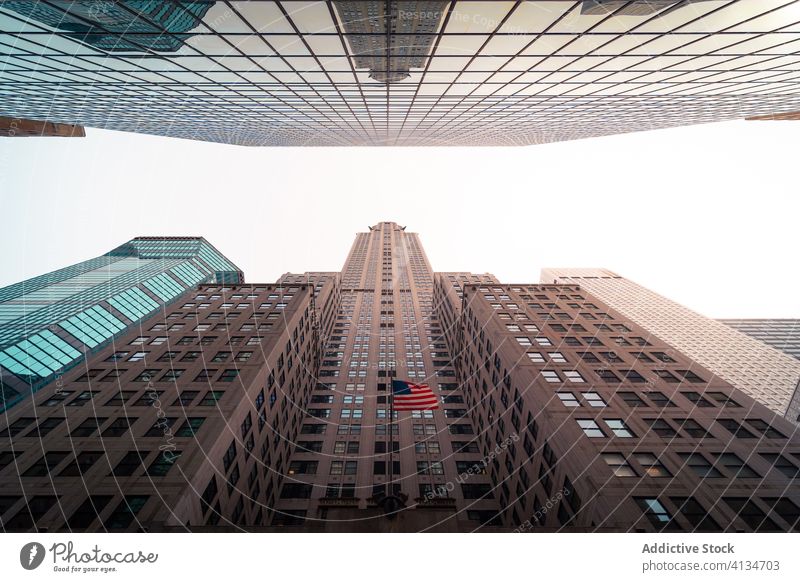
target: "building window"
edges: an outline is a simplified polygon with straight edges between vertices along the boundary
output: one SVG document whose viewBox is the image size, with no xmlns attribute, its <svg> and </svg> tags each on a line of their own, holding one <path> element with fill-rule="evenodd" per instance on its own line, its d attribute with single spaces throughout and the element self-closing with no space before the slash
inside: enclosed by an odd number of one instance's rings
<svg viewBox="0 0 800 582">
<path fill-rule="evenodd" d="M 652 453 L 634 453 L 633 457 L 645 470 L 645 475 L 652 477 L 671 477 L 672 475 L 660 461 L 656 455 Z"/>
<path fill-rule="evenodd" d="M 160 371 L 157 369 L 146 369 L 133 379 L 134 382 L 149 382 L 154 380 L 156 375 Z"/>
<path fill-rule="evenodd" d="M 674 505 L 678 508 L 679 513 L 691 524 L 694 532 L 717 532 L 721 530 L 720 526 L 713 520 L 699 503 L 692 497 L 671 497 L 670 499 Z"/>
<path fill-rule="evenodd" d="M 318 461 L 293 461 L 289 464 L 288 475 L 303 474 L 316 474 L 318 466 Z M 330 470 L 333 471 L 333 466 Z M 334 461 L 335 464 L 338 461 Z"/>
<path fill-rule="evenodd" d="M 699 478 L 720 478 L 723 476 L 701 453 L 679 453 L 678 456 L 684 460 L 685 466 L 689 467 Z"/>
<path fill-rule="evenodd" d="M 693 438 L 707 438 L 711 436 L 709 432 L 693 419 L 676 419 L 676 422 L 680 424 L 680 428 L 688 435 Z"/>
<path fill-rule="evenodd" d="M 605 419 L 605 422 L 614 435 L 615 436 L 623 438 L 631 438 L 635 436 L 633 433 L 621 419 Z"/>
<path fill-rule="evenodd" d="M 175 433 L 176 437 L 191 437 L 195 436 L 197 432 L 202 425 L 206 417 L 189 417 Z"/>
<path fill-rule="evenodd" d="M 718 423 L 726 429 L 737 438 L 744 439 L 752 439 L 756 438 L 754 434 L 749 431 L 736 421 L 732 419 L 718 419 Z"/>
<path fill-rule="evenodd" d="M 210 391 L 206 393 L 198 404 L 200 406 L 216 406 L 221 399 L 224 394 L 224 391 Z"/>
<path fill-rule="evenodd" d="M 676 372 L 681 375 L 682 375 L 685 380 L 691 383 L 704 383 L 706 381 L 693 372 L 688 370 L 677 370 Z"/>
<path fill-rule="evenodd" d="M 762 453 L 761 456 L 766 460 L 772 464 L 774 468 L 782 473 L 787 477 L 791 479 L 796 479 L 800 478 L 800 469 L 785 457 L 782 455 L 774 453 Z"/>
<path fill-rule="evenodd" d="M 654 370 L 655 374 L 662 380 L 668 383 L 678 383 L 679 379 L 673 375 L 673 374 L 666 370 Z"/>
<path fill-rule="evenodd" d="M 574 370 L 570 371 L 565 371 L 563 372 L 566 378 L 572 383 L 585 383 L 585 380 L 579 372 Z"/>
<path fill-rule="evenodd" d="M 714 407 L 714 405 L 710 402 L 704 398 L 697 392 L 681 392 L 685 397 L 697 407 L 705 408 Z"/>
<path fill-rule="evenodd" d="M 565 407 L 580 407 L 580 404 L 575 395 L 571 392 L 558 392 L 557 395 Z"/>
<path fill-rule="evenodd" d="M 159 454 L 153 462 L 148 468 L 147 475 L 152 476 L 166 476 L 174 464 L 181 455 L 181 451 L 164 451 Z"/>
<path fill-rule="evenodd" d="M 602 458 L 612 470 L 614 475 L 618 477 L 636 477 L 637 474 L 627 461 L 624 455 L 620 453 L 602 453 Z"/>
<path fill-rule="evenodd" d="M 618 393 L 627 406 L 632 407 L 649 407 L 636 393 L 627 391 L 622 391 Z"/>
<path fill-rule="evenodd" d="M 106 421 L 107 417 L 90 417 L 86 419 L 72 431 L 71 435 L 77 437 L 90 436 L 98 430 L 100 424 Z"/>
<path fill-rule="evenodd" d="M 74 391 L 61 391 L 55 393 L 40 404 L 40 406 L 47 407 L 53 407 L 58 405 L 62 403 L 66 398 L 74 393 Z M 81 394 L 85 394 L 88 392 L 84 392 Z M 70 405 L 73 406 L 72 402 Z"/>
<path fill-rule="evenodd" d="M 617 383 L 621 380 L 610 370 L 604 369 L 594 370 L 598 376 L 603 382 L 612 383 Z"/>
<path fill-rule="evenodd" d="M 749 498 L 743 497 L 724 497 L 723 501 L 739 515 L 737 516 L 756 532 L 767 531 L 782 531 L 765 513 L 762 509 Z"/>
<path fill-rule="evenodd" d="M 715 453 L 715 455 L 721 464 L 733 473 L 734 478 L 760 478 L 760 475 L 751 468 L 737 455 L 733 453 Z"/>
<path fill-rule="evenodd" d="M 778 498 L 762 498 L 762 501 L 770 506 L 774 514 L 776 514 L 789 524 L 790 527 L 796 531 L 800 528 L 800 508 L 788 498 L 784 497 Z"/>
<path fill-rule="evenodd" d="M 125 529 L 130 526 L 136 516 L 145 504 L 149 497 L 145 495 L 127 495 L 124 499 L 117 507 L 105 523 L 105 529 Z"/>
<path fill-rule="evenodd" d="M 600 394 L 595 392 L 585 392 L 581 394 L 591 407 L 595 407 L 602 408 L 608 406 Z"/>
<path fill-rule="evenodd" d="M 631 383 L 645 383 L 646 379 L 640 374 L 634 370 L 622 370 L 623 374 L 626 380 Z"/>
<path fill-rule="evenodd" d="M 541 374 L 545 381 L 549 383 L 560 383 L 561 381 L 557 373 L 553 371 L 542 371 Z"/>
<path fill-rule="evenodd" d="M 576 421 L 578 425 L 583 431 L 586 436 L 592 438 L 602 438 L 606 436 L 594 420 L 584 419 L 577 419 Z"/>
<path fill-rule="evenodd" d="M 666 420 L 660 419 L 645 419 L 645 422 L 649 423 L 652 431 L 663 438 L 674 438 L 678 436 L 677 432 Z"/>
<path fill-rule="evenodd" d="M 739 408 L 741 407 L 738 403 L 731 399 L 731 397 L 724 393 L 720 392 L 706 392 L 705 395 L 709 397 L 713 400 L 721 404 L 725 407 L 735 408 Z"/>
<path fill-rule="evenodd" d="M 239 369 L 225 369 L 218 380 L 221 382 L 232 382 L 238 377 L 239 373 Z"/>
<path fill-rule="evenodd" d="M 655 406 L 661 408 L 672 407 L 676 406 L 667 396 L 660 392 L 655 391 L 645 393 L 647 396 L 654 405 Z"/>
<path fill-rule="evenodd" d="M 786 439 L 785 435 L 773 428 L 768 423 L 761 419 L 745 419 L 749 424 L 768 439 Z"/>
<path fill-rule="evenodd" d="M 118 437 L 125 433 L 137 419 L 128 417 L 129 418 L 120 418 L 116 419 L 103 431 L 102 436 L 105 437 Z"/>
<path fill-rule="evenodd" d="M 43 436 L 46 435 L 61 424 L 66 419 L 59 417 L 51 417 L 43 420 L 36 428 L 25 435 L 27 437 Z"/>
<path fill-rule="evenodd" d="M 634 499 L 652 526 L 658 530 L 667 529 L 680 529 L 673 522 L 672 517 L 660 501 L 655 498 L 644 498 L 638 497 Z"/>
</svg>

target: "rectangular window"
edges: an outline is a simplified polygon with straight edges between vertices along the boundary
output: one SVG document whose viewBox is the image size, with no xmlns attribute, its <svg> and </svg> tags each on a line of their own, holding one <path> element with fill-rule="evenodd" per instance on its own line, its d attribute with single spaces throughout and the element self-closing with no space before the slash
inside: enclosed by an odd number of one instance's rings
<svg viewBox="0 0 800 582">
<path fill-rule="evenodd" d="M 575 395 L 571 392 L 558 392 L 557 395 L 560 400 L 565 407 L 580 407 L 580 404 Z"/>
<path fill-rule="evenodd" d="M 796 466 L 783 455 L 775 453 L 762 453 L 761 456 L 766 460 L 772 464 L 774 468 L 790 479 L 800 479 L 800 469 Z"/>
<path fill-rule="evenodd" d="M 627 461 L 624 455 L 620 453 L 602 453 L 601 455 L 606 464 L 611 468 L 614 475 L 618 477 L 636 477 L 637 474 Z"/>
<path fill-rule="evenodd" d="M 577 419 L 576 421 L 578 425 L 583 431 L 586 436 L 592 438 L 602 438 L 606 436 L 594 420 L 586 419 Z"/>
<path fill-rule="evenodd" d="M 760 478 L 761 476 L 752 469 L 737 455 L 733 453 L 715 453 L 715 455 L 718 459 L 719 463 L 732 472 L 734 478 Z"/>
<path fill-rule="evenodd" d="M 676 421 L 687 435 L 693 438 L 707 438 L 711 436 L 709 432 L 693 419 L 676 419 Z"/>
<path fill-rule="evenodd" d="M 724 497 L 723 500 L 730 508 L 737 512 L 740 519 L 756 532 L 769 531 L 775 532 L 782 531 L 751 498 L 743 497 Z"/>
<path fill-rule="evenodd" d="M 654 405 L 655 406 L 661 408 L 672 407 L 676 406 L 667 396 L 660 392 L 655 391 L 645 393 L 647 396 Z"/>
<path fill-rule="evenodd" d="M 584 398 L 591 407 L 596 407 L 601 408 L 607 406 L 607 404 L 600 394 L 595 392 L 584 392 L 582 394 Z"/>
<path fill-rule="evenodd" d="M 635 436 L 622 419 L 604 419 L 606 424 L 615 436 L 623 438 L 631 438 Z"/>
<path fill-rule="evenodd" d="M 645 419 L 645 422 L 649 423 L 652 431 L 661 437 L 670 439 L 673 438 L 678 437 L 677 431 L 664 419 Z"/>
<path fill-rule="evenodd" d="M 768 439 L 786 439 L 785 435 L 773 428 L 765 420 L 749 418 L 745 421 Z"/>
<path fill-rule="evenodd" d="M 627 391 L 620 391 L 618 393 L 627 406 L 632 407 L 649 407 L 636 393 Z"/>
<path fill-rule="evenodd" d="M 684 518 L 691 524 L 693 532 L 717 532 L 722 531 L 718 524 L 711 518 L 702 506 L 692 497 L 671 497 L 670 499 Z"/>
<path fill-rule="evenodd" d="M 633 458 L 644 468 L 646 476 L 655 477 L 671 477 L 672 475 L 668 469 L 664 466 L 656 455 L 652 453 L 634 453 Z"/>
<path fill-rule="evenodd" d="M 556 372 L 552 371 L 542 371 L 541 374 L 545 381 L 549 383 L 560 383 L 561 380 Z"/>
<path fill-rule="evenodd" d="M 220 382 L 232 382 L 238 377 L 239 373 L 239 369 L 225 369 L 219 379 Z"/>
<path fill-rule="evenodd" d="M 585 383 L 585 380 L 579 372 L 574 370 L 570 371 L 569 370 L 563 372 L 568 381 L 572 383 Z"/>
<path fill-rule="evenodd" d="M 162 451 L 148 468 L 147 475 L 152 476 L 166 476 L 174 464 L 181 455 L 181 451 Z"/>
<path fill-rule="evenodd" d="M 108 419 L 105 417 L 90 417 L 86 419 L 72 431 L 71 435 L 77 437 L 91 436 L 97 431 L 100 425 Z"/>
<path fill-rule="evenodd" d="M 105 523 L 105 529 L 125 529 L 133 523 L 135 517 L 144 506 L 149 497 L 145 495 L 127 495 L 124 499 L 117 507 Z"/>
<path fill-rule="evenodd" d="M 720 478 L 723 476 L 701 453 L 679 453 L 678 456 L 684 460 L 685 465 L 691 469 L 699 478 Z"/>
<path fill-rule="evenodd" d="M 655 529 L 659 530 L 666 529 L 680 529 L 678 525 L 673 522 L 672 517 L 660 501 L 655 498 L 641 498 L 637 497 L 635 500 L 643 512 L 644 515 Z"/>
<path fill-rule="evenodd" d="M 135 418 L 126 418 L 124 417 L 116 419 L 103 431 L 102 436 L 105 437 L 118 437 L 125 433 L 137 419 Z"/>
<path fill-rule="evenodd" d="M 696 392 L 680 392 L 685 397 L 697 407 L 706 408 L 713 407 L 715 406 L 698 393 Z"/>
<path fill-rule="evenodd" d="M 738 422 L 732 419 L 718 419 L 718 423 L 722 426 L 737 438 L 744 439 L 752 439 L 756 438 L 754 434 L 749 431 Z"/>
</svg>

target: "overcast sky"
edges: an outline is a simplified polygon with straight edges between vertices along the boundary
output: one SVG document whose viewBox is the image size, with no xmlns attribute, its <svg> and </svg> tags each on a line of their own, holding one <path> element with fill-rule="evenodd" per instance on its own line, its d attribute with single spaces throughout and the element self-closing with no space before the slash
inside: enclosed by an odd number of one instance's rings
<svg viewBox="0 0 800 582">
<path fill-rule="evenodd" d="M 541 266 L 609 268 L 711 317 L 800 317 L 798 232 L 797 140 L 800 122 L 734 122 L 530 147 L 423 149 L 315 149 L 249 148 L 88 129 L 85 139 L 31 138 L 0 139 L 0 191 L 3 225 L 0 235 L 1 286 L 96 256 L 137 235 L 202 235 L 240 266 L 249 282 L 273 282 L 281 273 L 341 269 L 354 235 L 381 220 L 394 220 L 420 234 L 434 269 L 491 272 L 507 283 L 538 282 Z"/>
</svg>

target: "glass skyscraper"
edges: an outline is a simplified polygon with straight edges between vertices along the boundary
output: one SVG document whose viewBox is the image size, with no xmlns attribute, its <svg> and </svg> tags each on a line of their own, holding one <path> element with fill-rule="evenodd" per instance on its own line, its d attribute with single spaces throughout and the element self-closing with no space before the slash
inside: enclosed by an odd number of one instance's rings
<svg viewBox="0 0 800 582">
<path fill-rule="evenodd" d="M 101 256 L 0 289 L 0 384 L 2 388 L 0 410 L 9 407 L 82 360 L 85 354 L 95 350 L 136 322 L 152 314 L 199 283 L 242 283 L 243 273 L 202 237 L 138 237 Z"/>
<path fill-rule="evenodd" d="M 527 145 L 711 122 L 785 115 L 800 111 L 800 63 L 796 57 L 800 2 L 788 0 L 695 1 L 679 0 L 493 1 L 336 1 L 254 0 L 247 2 L 36 2 L 0 0 L 0 116 L 253 146 L 481 145 Z"/>
<path fill-rule="evenodd" d="M 45 25 L 68 37 L 105 51 L 142 51 L 149 49 L 156 51 L 173 52 L 178 50 L 189 35 L 183 33 L 199 26 L 202 17 L 215 3 L 211 0 L 185 2 L 183 7 L 174 3 L 155 0 L 118 0 L 114 2 L 91 0 L 55 0 L 48 3 L 26 0 L 4 0 L 2 7 L 26 17 L 29 21 Z"/>
</svg>

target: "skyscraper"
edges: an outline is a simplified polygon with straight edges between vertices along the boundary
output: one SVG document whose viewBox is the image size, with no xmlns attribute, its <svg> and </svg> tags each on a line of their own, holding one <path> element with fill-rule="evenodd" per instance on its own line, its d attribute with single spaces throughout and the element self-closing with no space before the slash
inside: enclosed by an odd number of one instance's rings
<svg viewBox="0 0 800 582">
<path fill-rule="evenodd" d="M 791 404 L 800 378 L 800 361 L 719 321 L 703 316 L 636 283 L 606 269 L 576 269 L 548 268 L 541 271 L 541 282 L 561 284 L 578 284 L 630 319 L 666 341 L 698 363 L 777 413 L 785 416 L 794 422 L 800 421 L 800 403 Z"/>
<path fill-rule="evenodd" d="M 761 341 L 795 358 L 800 360 L 800 320 L 796 319 L 720 319 L 719 321 L 737 330 Z"/>
<path fill-rule="evenodd" d="M 608 14 L 615 13 L 620 15 L 643 16 L 659 13 L 666 14 L 672 9 L 685 8 L 688 4 L 707 1 L 709 0 L 691 0 L 684 2 L 676 0 L 583 0 L 582 12 L 585 14 Z"/>
<path fill-rule="evenodd" d="M 29 137 L 33 136 L 70 137 L 85 137 L 85 132 L 84 128 L 80 126 L 38 121 L 27 119 L 15 119 L 4 117 L 0 117 L 0 137 Z"/>
<path fill-rule="evenodd" d="M 369 77 L 379 82 L 394 83 L 410 77 L 410 68 L 422 68 L 430 52 L 447 6 L 447 1 L 398 1 L 394 2 L 337 0 L 334 2 L 345 31 L 345 37 L 351 49 L 355 68 L 369 68 Z"/>
<path fill-rule="evenodd" d="M 120 52 L 141 52 L 148 50 L 170 52 L 178 51 L 190 34 L 181 34 L 201 26 L 202 18 L 214 4 L 213 0 L 190 1 L 181 6 L 174 3 L 154 0 L 118 0 L 114 2 L 91 0 L 54 0 L 47 2 L 21 0 L 3 0 L 0 6 L 27 18 L 31 23 L 40 23 L 56 30 L 65 36 L 105 51 Z"/>
<path fill-rule="evenodd" d="M 381 222 L 358 234 L 341 272 L 285 273 L 276 284 L 202 284 L 185 291 L 178 302 L 125 333 L 89 358 L 86 370 L 71 371 L 0 420 L 0 521 L 8 531 L 176 531 L 180 530 L 325 531 L 776 531 L 798 529 L 800 494 L 791 485 L 800 473 L 800 442 L 794 426 L 578 284 L 500 284 L 492 274 L 434 273 L 417 236 L 393 222 Z M 392 379 L 428 385 L 440 401 L 439 410 L 391 411 Z"/>
<path fill-rule="evenodd" d="M 2 391 L 0 410 L 15 404 L 53 378 L 60 375 L 131 326 L 168 305 L 188 289 L 199 283 L 242 283 L 242 272 L 202 237 L 138 237 L 101 256 L 0 289 L 0 384 Z"/>
<path fill-rule="evenodd" d="M 800 15 L 800 1 L 542 0 L 513 2 L 458 0 L 373 0 L 209 2 L 127 0 L 119 2 L 0 0 L 1 51 L 0 116 L 253 146 L 443 146 L 528 145 L 712 122 L 800 112 L 800 95 L 795 91 L 800 64 L 794 57 L 794 26 Z"/>
</svg>

